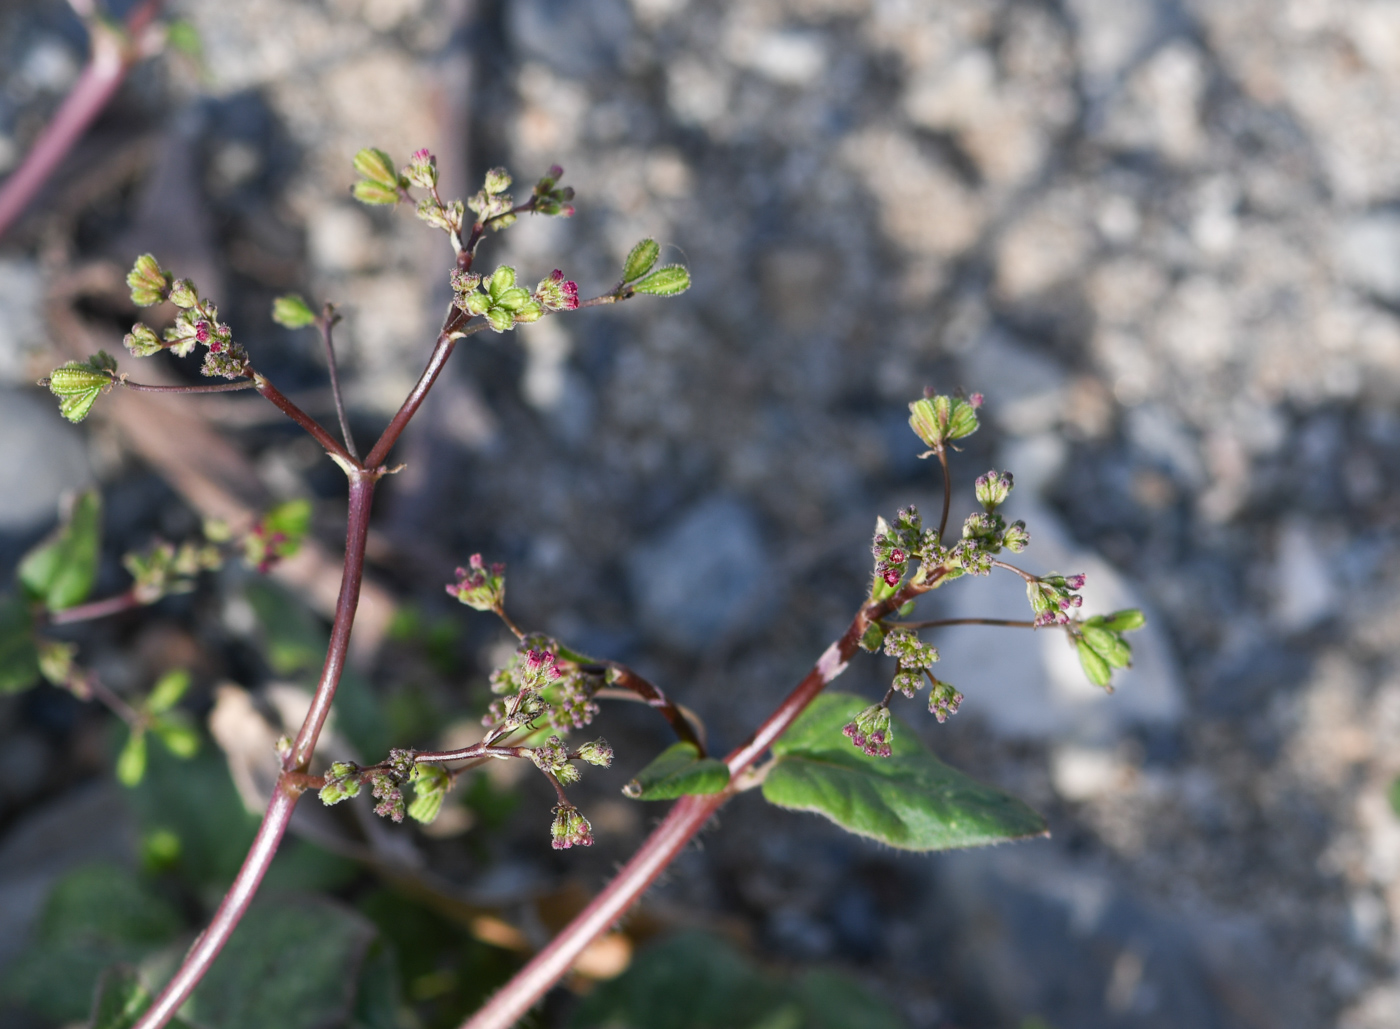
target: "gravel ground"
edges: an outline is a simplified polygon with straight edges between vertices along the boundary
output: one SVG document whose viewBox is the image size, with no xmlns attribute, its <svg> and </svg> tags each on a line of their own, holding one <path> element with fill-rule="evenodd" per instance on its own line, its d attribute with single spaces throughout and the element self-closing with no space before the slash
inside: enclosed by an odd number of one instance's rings
<svg viewBox="0 0 1400 1029">
<path fill-rule="evenodd" d="M 1078 683 L 1058 641 L 970 628 L 934 640 L 968 702 L 948 726 L 915 722 L 948 761 L 1016 791 L 1048 815 L 1052 839 L 979 852 L 908 858 L 744 797 L 651 897 L 658 909 L 729 918 L 770 958 L 841 964 L 884 993 L 913 1025 L 1390 1027 L 1400 1023 L 1400 823 L 1386 796 L 1400 769 L 1400 552 L 1400 135 L 1400 6 L 1375 0 L 1025 0 L 764 0 L 728 5 L 690 0 L 248 0 L 173 4 L 201 36 L 202 64 L 174 55 L 142 66 L 72 160 L 73 180 L 0 246 L 0 430 L 18 455 L 0 473 L 0 555 L 8 563 L 47 527 L 61 491 L 101 482 L 113 539 L 141 542 L 179 503 L 108 430 L 67 428 L 27 384 L 47 365 L 41 288 L 70 263 L 151 248 L 208 284 L 261 369 L 314 398 L 324 375 L 311 344 L 270 324 L 267 301 L 288 287 L 344 304 L 344 360 L 355 424 L 367 438 L 418 375 L 446 294 L 447 248 L 409 217 L 362 209 L 347 198 L 354 149 L 435 147 L 449 188 L 465 194 L 497 163 L 527 182 L 557 161 L 579 193 L 575 219 L 524 221 L 484 254 L 537 277 L 557 266 L 600 293 L 635 240 L 655 235 L 696 281 L 685 297 L 550 320 L 465 346 L 399 450 L 408 467 L 384 492 L 374 574 L 398 594 L 461 623 L 468 674 L 433 687 L 445 695 L 483 677 L 498 636 L 446 607 L 440 583 L 474 549 L 508 562 L 516 619 L 635 665 L 705 717 L 717 745 L 737 743 L 842 627 L 861 597 L 873 518 L 911 500 L 936 511 L 937 486 L 904 420 L 924 384 L 983 391 L 987 426 L 954 461 L 963 483 L 994 464 L 1018 475 L 1011 511 L 1030 525 L 1029 567 L 1090 571 L 1090 604 L 1141 603 L 1153 616 L 1134 671 L 1111 698 Z M 27 817 L 77 796 L 105 766 L 92 727 L 52 695 L 3 708 L 0 864 Z M 0 171 L 14 164 L 81 66 L 83 34 L 61 3 L 13 2 L 0 15 Z M 433 858 L 485 890 L 504 864 L 540 881 L 599 883 L 647 821 L 609 798 L 599 787 L 601 845 L 585 859 L 547 857 L 538 817 L 499 844 L 494 871 L 438 842 Z M 251 455 L 270 495 L 319 497 L 317 524 L 335 547 L 339 488 L 317 455 L 265 419 L 221 429 Z M 216 602 L 173 612 L 135 641 L 110 632 L 91 643 L 115 669 L 226 615 Z M 1019 584 L 959 583 L 930 610 L 1023 618 Z M 875 695 L 888 668 L 867 658 L 843 685 Z M 646 747 L 665 737 L 635 718 L 617 731 Z M 401 672 L 392 652 L 378 666 L 383 688 Z M 211 657 L 211 675 L 259 683 Z"/>
</svg>

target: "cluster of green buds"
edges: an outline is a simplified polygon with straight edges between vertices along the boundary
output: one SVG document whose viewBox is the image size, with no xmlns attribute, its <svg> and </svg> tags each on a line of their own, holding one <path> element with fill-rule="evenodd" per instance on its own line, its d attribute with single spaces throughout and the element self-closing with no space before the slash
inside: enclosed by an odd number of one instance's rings
<svg viewBox="0 0 1400 1029">
<path fill-rule="evenodd" d="M 493 330 L 499 333 L 511 330 L 517 325 L 538 321 L 549 310 L 572 310 L 578 307 L 577 284 L 564 279 L 563 272 L 556 270 L 539 283 L 534 293 L 516 284 L 516 270 L 509 266 L 500 266 L 485 280 L 475 273 L 455 272 L 452 277 L 455 307 L 472 316 L 484 316 Z"/>
<path fill-rule="evenodd" d="M 561 785 L 578 781 L 580 773 L 571 762 L 578 759 L 600 767 L 609 767 L 613 759 L 613 750 L 605 739 L 600 738 L 584 745 L 572 752 L 560 736 L 551 735 L 545 743 L 530 749 L 527 755 L 540 770 L 554 777 Z"/>
<path fill-rule="evenodd" d="M 1082 597 L 1075 591 L 1082 590 L 1087 577 L 1081 573 L 1076 575 L 1066 576 L 1056 574 L 1028 578 L 1026 586 L 1028 599 L 1035 615 L 1035 626 L 1040 627 L 1068 625 L 1071 620 L 1071 612 L 1082 606 Z"/>
<path fill-rule="evenodd" d="M 1081 665 L 1091 682 L 1112 693 L 1111 677 L 1113 669 L 1131 667 L 1131 645 L 1123 637 L 1123 633 L 1141 628 L 1145 623 L 1143 612 L 1137 609 L 1126 609 L 1104 616 L 1094 616 L 1082 622 L 1070 623 L 1068 630 L 1077 650 Z"/>
<path fill-rule="evenodd" d="M 467 205 L 474 213 L 479 224 L 491 223 L 495 230 L 503 229 L 514 223 L 516 217 L 512 212 L 514 205 L 513 197 L 505 191 L 512 185 L 512 177 L 506 169 L 497 167 L 486 172 L 483 188 L 467 201 Z"/>
<path fill-rule="evenodd" d="M 948 559 L 955 567 L 968 574 L 985 575 L 990 573 L 993 557 L 1005 549 L 1018 554 L 1029 544 L 1029 535 L 1024 522 L 1019 520 L 1008 525 L 1000 513 L 983 511 L 968 516 L 962 528 L 962 539 L 949 550 Z"/>
<path fill-rule="evenodd" d="M 149 327 L 139 321 L 124 338 L 124 346 L 136 357 L 148 357 L 164 349 L 184 358 L 201 345 L 207 347 L 201 373 L 207 377 L 242 378 L 249 374 L 249 360 L 244 348 L 233 341 L 230 328 L 219 321 L 217 307 L 199 296 L 195 283 L 187 279 L 174 280 L 149 253 L 138 258 L 127 278 L 133 302 L 144 307 L 168 301 L 179 309 L 174 324 L 160 337 Z"/>
<path fill-rule="evenodd" d="M 562 187 L 558 184 L 563 175 L 563 168 L 557 164 L 551 166 L 547 173 L 536 183 L 533 192 L 532 210 L 540 214 L 570 217 L 576 212 L 571 202 L 575 195 L 573 187 Z"/>
<path fill-rule="evenodd" d="M 474 553 L 469 559 L 467 567 L 456 568 L 456 582 L 447 585 L 446 592 L 462 603 L 478 611 L 499 611 L 503 605 L 505 592 L 505 565 L 500 563 L 486 564 L 480 553 Z"/>
<path fill-rule="evenodd" d="M 133 579 L 131 591 L 136 600 L 143 604 L 152 604 L 165 596 L 190 592 L 195 588 L 194 578 L 201 572 L 217 570 L 223 563 L 223 556 L 218 547 L 205 543 L 184 542 L 178 546 L 158 539 L 146 552 L 129 552 L 123 558 L 123 564 Z"/>
<path fill-rule="evenodd" d="M 925 397 L 910 404 L 910 427 L 930 449 L 919 456 L 928 457 L 942 453 L 952 442 L 966 437 L 977 431 L 979 424 L 976 412 L 983 402 L 982 394 L 976 392 L 969 397 L 936 395 L 930 390 L 925 390 Z"/>
<path fill-rule="evenodd" d="M 541 718 L 558 731 L 585 727 L 601 710 L 593 697 L 604 684 L 604 676 L 587 673 L 572 662 L 560 662 L 554 650 L 558 644 L 545 636 L 527 636 L 516 653 L 504 667 L 493 671 L 490 677 L 491 690 L 503 698 L 492 702 L 482 722 L 503 732 L 528 725 Z"/>
<path fill-rule="evenodd" d="M 842 733 L 868 756 L 881 757 L 891 757 L 892 730 L 890 714 L 887 704 L 881 703 L 867 708 L 858 714 L 854 720 L 843 727 Z"/>
</svg>

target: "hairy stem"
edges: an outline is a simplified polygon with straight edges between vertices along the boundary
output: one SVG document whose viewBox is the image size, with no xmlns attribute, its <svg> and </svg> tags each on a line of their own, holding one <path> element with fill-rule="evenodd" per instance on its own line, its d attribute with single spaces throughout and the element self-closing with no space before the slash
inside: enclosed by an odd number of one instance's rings
<svg viewBox="0 0 1400 1029">
<path fill-rule="evenodd" d="M 139 383 L 119 378 L 118 384 L 126 388 L 140 392 L 175 394 L 197 394 L 230 392 L 256 388 L 256 382 L 251 379 L 227 383 L 217 384 L 161 385 Z"/>
<path fill-rule="evenodd" d="M 335 323 L 339 320 L 331 305 L 327 302 L 318 321 L 318 326 L 327 358 L 330 379 L 335 406 L 346 449 L 351 457 L 358 462 L 359 456 L 349 426 L 347 414 L 343 401 L 332 334 Z"/>
<path fill-rule="evenodd" d="M 608 886 L 561 932 L 464 1024 L 463 1029 L 510 1029 L 547 990 L 564 975 L 590 942 L 607 931 L 638 899 L 723 804 L 738 792 L 733 784 L 721 793 L 705 796 L 682 797 Z M 925 585 L 908 585 L 883 602 L 863 604 L 843 636 L 826 650 L 818 662 L 749 739 L 725 758 L 733 782 L 749 769 L 828 684 L 844 670 L 869 625 L 925 591 L 941 578 L 944 570 L 938 568 Z"/>
<path fill-rule="evenodd" d="M 980 625 L 1006 627 L 1031 628 L 1037 628 L 1036 622 L 1029 620 L 1015 620 L 969 617 L 931 620 L 918 622 L 895 622 L 887 623 L 889 628 L 896 629 L 909 629 L 913 630 L 961 625 Z"/>
<path fill-rule="evenodd" d="M 50 122 L 46 126 L 21 164 L 0 187 L 0 237 L 14 223 L 97 116 L 108 104 L 130 68 L 142 55 L 129 42 L 144 31 L 159 10 L 161 0 L 145 0 L 130 12 L 124 25 L 125 35 L 90 18 L 91 55 L 82 73 Z"/>
</svg>

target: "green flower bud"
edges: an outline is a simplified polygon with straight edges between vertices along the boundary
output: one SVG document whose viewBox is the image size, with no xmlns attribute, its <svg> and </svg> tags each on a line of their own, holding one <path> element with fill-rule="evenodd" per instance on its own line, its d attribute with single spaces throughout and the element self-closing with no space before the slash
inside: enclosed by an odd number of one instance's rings
<svg viewBox="0 0 1400 1029">
<path fill-rule="evenodd" d="M 414 152 L 411 156 L 409 165 L 402 170 L 402 176 L 411 184 L 420 188 L 429 189 L 436 187 L 438 180 L 438 173 L 435 156 L 426 149 L 421 149 Z"/>
<path fill-rule="evenodd" d="M 1019 520 L 1006 527 L 1002 535 L 1002 545 L 1008 550 L 1014 553 L 1021 553 L 1029 543 L 1030 538 L 1024 522 Z"/>
<path fill-rule="evenodd" d="M 1110 631 L 1119 633 L 1138 629 L 1145 625 L 1145 615 L 1140 609 L 1125 609 L 1103 617 L 1102 626 Z"/>
<path fill-rule="evenodd" d="M 462 603 L 478 611 L 491 611 L 503 605 L 505 586 L 505 565 L 496 562 L 487 566 L 480 553 L 471 555 L 467 567 L 460 567 L 456 570 L 457 582 L 446 586 L 448 594 L 456 598 Z"/>
<path fill-rule="evenodd" d="M 1082 668 L 1091 682 L 1098 686 L 1109 689 L 1111 680 L 1111 670 L 1109 664 L 1082 639 L 1076 642 L 1076 647 Z"/>
<path fill-rule="evenodd" d="M 988 513 L 994 512 L 1006 499 L 1014 485 L 1011 473 L 992 470 L 976 479 L 975 490 L 977 499 Z"/>
<path fill-rule="evenodd" d="M 532 323 L 539 320 L 544 315 L 544 306 L 533 300 L 531 300 L 514 312 L 514 319 L 517 324 Z"/>
<path fill-rule="evenodd" d="M 591 825 L 572 805 L 562 804 L 554 809 L 555 818 L 551 828 L 552 845 L 554 849 L 568 849 L 574 846 L 591 846 L 594 842 L 591 833 Z"/>
<path fill-rule="evenodd" d="M 178 307 L 185 310 L 193 309 L 199 306 L 200 299 L 196 288 L 192 281 L 188 279 L 175 280 L 169 294 L 170 301 Z"/>
<path fill-rule="evenodd" d="M 911 413 L 910 426 L 923 442 L 931 448 L 924 456 L 938 453 L 946 444 L 970 435 L 979 427 L 976 411 L 982 402 L 982 394 L 973 394 L 970 398 L 952 397 L 941 395 L 928 396 L 909 405 Z"/>
<path fill-rule="evenodd" d="M 311 325 L 315 322 L 317 317 L 301 296 L 293 294 L 289 294 L 274 299 L 272 317 L 275 322 L 288 328 L 297 329 Z"/>
<path fill-rule="evenodd" d="M 487 313 L 487 319 L 492 329 L 498 333 L 508 331 L 514 328 L 515 321 L 512 313 L 500 307 L 493 307 Z"/>
<path fill-rule="evenodd" d="M 588 763 L 600 767 L 610 767 L 613 760 L 614 754 L 612 749 L 605 739 L 600 738 L 594 741 L 583 744 L 578 751 L 578 757 Z"/>
<path fill-rule="evenodd" d="M 138 257 L 126 280 L 130 289 L 133 302 L 139 306 L 151 306 L 159 303 L 166 299 L 170 288 L 171 276 L 161 268 L 155 258 L 148 253 Z"/>
<path fill-rule="evenodd" d="M 1099 626 L 1086 623 L 1081 630 L 1083 640 L 1113 668 L 1125 668 L 1131 665 L 1131 648 L 1118 634 Z"/>
<path fill-rule="evenodd" d="M 362 785 L 358 777 L 359 767 L 350 762 L 339 762 L 332 764 L 325 776 L 325 783 L 318 796 L 324 805 L 330 806 L 359 795 Z"/>
<path fill-rule="evenodd" d="M 423 824 L 429 824 L 435 820 L 440 812 L 447 793 L 451 787 L 451 778 L 447 771 L 439 766 L 430 764 L 416 764 L 410 778 L 415 790 L 415 799 L 407 808 L 407 815 Z"/>
<path fill-rule="evenodd" d="M 530 293 L 523 288 L 516 285 L 501 291 L 498 295 L 493 292 L 494 306 L 498 306 L 508 311 L 514 312 L 520 309 L 530 302 L 531 298 Z"/>
<path fill-rule="evenodd" d="M 843 727 L 843 735 L 847 736 L 857 748 L 861 749 L 867 756 L 888 757 L 893 753 L 891 748 L 892 732 L 889 709 L 883 704 L 877 704 L 867 708 L 857 715 L 855 719 Z"/>
<path fill-rule="evenodd" d="M 512 183 L 512 178 L 506 169 L 498 167 L 490 170 L 486 173 L 484 184 L 484 190 L 487 194 L 492 196 L 503 193 Z"/>
<path fill-rule="evenodd" d="M 492 302 L 489 296 L 480 292 L 476 292 L 467 295 L 462 305 L 469 314 L 476 316 L 485 314 L 492 308 Z"/>
<path fill-rule="evenodd" d="M 140 357 L 150 356 L 160 351 L 163 347 L 161 340 L 152 329 L 141 323 L 136 323 L 132 328 L 131 332 L 125 335 L 123 341 L 125 347 L 133 356 Z"/>
<path fill-rule="evenodd" d="M 516 286 L 516 273 L 513 267 L 503 265 L 498 267 L 486 282 L 485 287 L 493 301 L 497 301 L 509 289 Z"/>
<path fill-rule="evenodd" d="M 653 239 L 648 238 L 641 241 L 633 247 L 626 259 L 623 270 L 623 282 L 629 283 L 639 279 L 650 271 L 655 264 L 659 256 L 660 250 L 659 244 Z"/>
</svg>

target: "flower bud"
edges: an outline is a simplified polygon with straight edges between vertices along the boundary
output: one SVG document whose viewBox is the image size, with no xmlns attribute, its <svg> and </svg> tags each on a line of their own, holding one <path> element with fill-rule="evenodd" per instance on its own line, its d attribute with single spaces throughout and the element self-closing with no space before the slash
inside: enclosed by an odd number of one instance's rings
<svg viewBox="0 0 1400 1029">
<path fill-rule="evenodd" d="M 195 286 L 191 280 L 187 279 L 175 280 L 170 290 L 169 300 L 179 308 L 189 310 L 199 306 L 200 299 Z"/>
<path fill-rule="evenodd" d="M 1013 478 L 1011 473 L 992 470 L 976 479 L 975 484 L 976 497 L 988 513 L 994 512 L 1006 499 L 1013 486 Z"/>
<path fill-rule="evenodd" d="M 215 340 L 206 354 L 200 374 L 209 377 L 223 377 L 229 379 L 238 379 L 246 376 L 249 362 L 247 353 L 241 345 L 234 343 L 224 344 Z"/>
<path fill-rule="evenodd" d="M 911 413 L 910 426 L 923 442 L 931 448 L 929 452 L 921 456 L 938 453 L 949 443 L 970 435 L 979 427 L 976 411 L 982 401 L 981 394 L 974 394 L 972 398 L 966 399 L 941 395 L 930 395 L 909 405 Z"/>
<path fill-rule="evenodd" d="M 133 356 L 140 357 L 150 356 L 162 350 L 162 343 L 160 339 L 152 329 L 141 323 L 136 323 L 132 328 L 131 332 L 125 335 L 123 343 L 126 348 Z"/>
<path fill-rule="evenodd" d="M 436 187 L 438 180 L 438 173 L 435 157 L 425 148 L 416 151 L 411 155 L 409 165 L 402 170 L 403 177 L 407 179 L 410 184 L 425 189 L 431 189 Z"/>
<path fill-rule="evenodd" d="M 892 735 L 890 715 L 888 708 L 883 704 L 876 704 L 862 711 L 854 720 L 843 727 L 843 735 L 847 736 L 857 748 L 861 749 L 867 756 L 889 757 L 892 753 L 891 747 Z"/>
<path fill-rule="evenodd" d="M 555 818 L 551 828 L 552 846 L 557 850 L 570 848 L 574 846 L 590 846 L 594 843 L 591 831 L 591 825 L 572 805 L 562 804 L 554 809 Z"/>
<path fill-rule="evenodd" d="M 1002 545 L 1008 550 L 1014 553 L 1021 553 L 1029 543 L 1030 539 L 1024 521 L 1018 520 L 1007 527 L 1002 534 Z"/>
<path fill-rule="evenodd" d="M 152 306 L 165 300 L 169 292 L 171 281 L 171 275 L 162 269 L 152 255 L 145 254 L 138 257 L 126 280 L 130 289 L 133 302 L 139 306 Z"/>
<path fill-rule="evenodd" d="M 446 586 L 448 594 L 455 597 L 463 604 L 480 611 L 491 611 L 503 604 L 505 587 L 504 564 L 494 563 L 488 567 L 484 562 L 480 553 L 471 556 L 467 567 L 456 569 L 457 583 Z"/>
<path fill-rule="evenodd" d="M 950 684 L 936 680 L 930 696 L 929 710 L 941 725 L 951 716 L 957 713 L 958 709 L 964 698 L 962 694 L 954 689 Z"/>
<path fill-rule="evenodd" d="M 319 798 L 324 805 L 331 806 L 358 795 L 362 785 L 358 777 L 359 767 L 349 762 L 335 762 L 327 771 L 324 778 L 325 784 L 319 792 Z"/>
<path fill-rule="evenodd" d="M 512 178 L 506 169 L 499 167 L 490 170 L 486 173 L 483 190 L 488 194 L 493 196 L 502 193 L 512 185 Z"/>
<path fill-rule="evenodd" d="M 575 282 L 565 279 L 563 271 L 556 269 L 538 284 L 534 295 L 536 300 L 548 310 L 575 310 L 578 306 L 578 288 Z"/>
<path fill-rule="evenodd" d="M 582 745 L 577 752 L 579 758 L 593 765 L 601 767 L 610 767 L 613 760 L 614 754 L 612 749 L 605 739 L 600 738 L 596 740 Z"/>
</svg>

